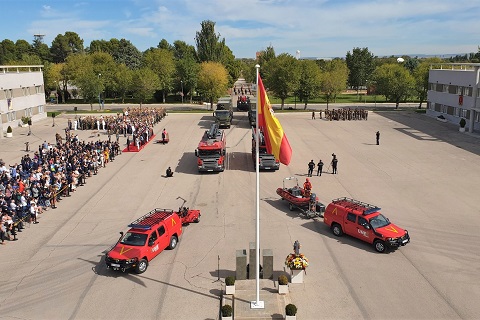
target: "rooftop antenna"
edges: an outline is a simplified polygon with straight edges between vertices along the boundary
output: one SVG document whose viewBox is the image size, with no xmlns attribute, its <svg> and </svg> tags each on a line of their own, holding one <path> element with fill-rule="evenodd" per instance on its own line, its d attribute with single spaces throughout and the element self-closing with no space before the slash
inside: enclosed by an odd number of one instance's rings
<svg viewBox="0 0 480 320">
<path fill-rule="evenodd" d="M 34 34 L 34 39 L 35 43 L 37 41 L 41 43 L 43 43 L 43 39 L 45 35 L 43 34 Z"/>
</svg>

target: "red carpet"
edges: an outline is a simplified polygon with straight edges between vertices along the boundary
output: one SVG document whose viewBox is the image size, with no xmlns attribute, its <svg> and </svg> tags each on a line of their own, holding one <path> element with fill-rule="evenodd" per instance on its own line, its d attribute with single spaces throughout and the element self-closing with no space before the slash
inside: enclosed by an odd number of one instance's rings
<svg viewBox="0 0 480 320">
<path fill-rule="evenodd" d="M 141 145 L 139 149 L 132 143 L 134 142 L 130 142 L 130 146 L 129 148 L 127 147 L 121 151 L 123 152 L 121 153 L 125 152 L 138 152 L 140 151 L 147 145 L 152 141 L 153 141 L 156 136 L 157 135 L 152 135 L 147 143 Z"/>
</svg>

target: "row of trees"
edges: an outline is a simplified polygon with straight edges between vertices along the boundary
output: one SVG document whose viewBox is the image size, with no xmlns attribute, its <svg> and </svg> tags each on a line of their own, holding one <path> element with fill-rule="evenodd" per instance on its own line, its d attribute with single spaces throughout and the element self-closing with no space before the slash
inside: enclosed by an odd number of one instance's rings
<svg viewBox="0 0 480 320">
<path fill-rule="evenodd" d="M 92 103 L 101 97 L 124 99 L 131 95 L 141 103 L 150 100 L 154 95 L 157 101 L 165 102 L 168 93 L 187 93 L 191 103 L 196 92 L 211 104 L 227 90 L 242 73 L 248 82 L 255 82 L 257 63 L 261 65 L 260 72 L 266 86 L 272 95 L 281 99 L 283 108 L 286 99 L 295 95 L 307 107 L 309 101 L 321 96 L 329 103 L 335 100 L 337 95 L 349 87 L 358 91 L 367 87 L 369 93 L 385 96 L 388 101 L 399 103 L 410 97 L 416 97 L 421 103 L 426 99 L 429 64 L 443 61 L 438 58 L 423 59 L 404 57 L 404 63 L 398 63 L 396 57 L 380 58 L 375 56 L 366 48 L 355 48 L 344 57 L 331 60 L 299 60 L 287 53 L 276 55 L 274 48 L 270 46 L 261 52 L 258 59 L 236 59 L 220 34 L 215 33 L 215 23 L 209 20 L 201 22 L 201 30 L 195 33 L 195 47 L 179 40 L 171 44 L 163 38 L 157 46 L 141 52 L 129 41 L 124 39 L 94 40 L 84 49 L 83 40 L 74 32 L 59 34 L 49 47 L 37 38 L 30 44 L 24 40 L 13 41 L 7 40 L 0 41 L 0 64 L 44 64 L 45 87 L 47 96 L 53 91 L 60 92 L 60 101 L 68 101 L 71 93 L 75 99 L 80 94 L 85 101 Z M 67 91 L 67 84 L 76 86 L 79 90 Z M 479 53 L 469 55 L 474 59 L 480 55 L 480 47 Z"/>
</svg>

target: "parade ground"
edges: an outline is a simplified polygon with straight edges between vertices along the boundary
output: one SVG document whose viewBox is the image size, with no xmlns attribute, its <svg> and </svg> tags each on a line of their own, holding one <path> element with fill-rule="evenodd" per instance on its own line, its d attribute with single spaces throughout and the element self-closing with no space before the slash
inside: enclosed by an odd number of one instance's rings
<svg viewBox="0 0 480 320">
<path fill-rule="evenodd" d="M 478 135 L 458 132 L 458 126 L 441 122 L 413 111 L 369 112 L 368 120 L 342 121 L 311 120 L 311 113 L 295 112 L 277 114 L 293 150 L 292 163 L 275 172 L 260 172 L 260 248 L 273 250 L 275 275 L 286 270 L 285 257 L 293 251 L 293 244 L 297 239 L 310 262 L 303 284 L 291 284 L 287 299 L 298 307 L 297 319 L 478 319 L 480 314 L 480 230 L 480 212 L 478 205 L 480 186 L 480 141 Z M 220 319 L 219 311 L 225 276 L 235 275 L 236 250 L 249 249 L 249 243 L 255 241 L 255 174 L 251 154 L 251 132 L 246 113 L 235 112 L 232 128 L 225 129 L 227 140 L 227 163 L 225 173 L 201 174 L 197 171 L 195 151 L 203 133 L 213 122 L 212 113 L 171 113 L 154 128 L 157 137 L 165 127 L 171 140 L 167 145 L 150 143 L 137 153 L 123 153 L 92 177 L 70 197 L 58 202 L 58 209 L 45 211 L 39 218 L 39 224 L 28 224 L 17 240 L 0 247 L 0 319 Z M 321 218 L 302 219 L 275 192 L 285 177 L 297 176 L 301 185 L 306 179 L 308 162 L 313 159 L 316 164 L 321 158 L 325 164 L 322 176 L 311 178 L 314 191 L 325 206 L 334 198 L 349 197 L 376 205 L 392 222 L 409 231 L 412 242 L 393 252 L 378 254 L 371 245 L 347 236 L 335 237 Z M 182 203 L 177 197 L 186 198 L 188 207 L 201 210 L 201 223 L 186 226 L 176 250 L 166 250 L 153 260 L 144 274 L 115 272 L 106 268 L 103 256 L 116 242 L 129 223 L 155 208 L 177 209 Z M 55 127 L 50 118 L 33 123 L 31 136 L 27 136 L 28 128 L 14 128 L 13 137 L 0 139 L 0 156 L 8 166 L 19 162 L 26 153 L 32 154 L 44 140 L 55 144 L 55 133 L 64 134 L 64 129 L 73 115 L 62 114 L 55 118 Z M 108 140 L 106 131 L 75 131 L 81 141 Z M 338 174 L 334 175 L 329 167 L 334 152 L 338 159 Z M 278 284 L 275 277 L 266 284 L 271 295 Z M 174 178 L 165 178 L 165 170 L 170 166 L 174 171 Z M 375 134 L 381 132 L 380 145 L 376 145 Z M 120 144 L 125 147 L 126 137 L 120 136 Z M 25 142 L 29 142 L 30 152 L 25 151 Z M 251 319 L 258 318 L 252 309 Z"/>
</svg>

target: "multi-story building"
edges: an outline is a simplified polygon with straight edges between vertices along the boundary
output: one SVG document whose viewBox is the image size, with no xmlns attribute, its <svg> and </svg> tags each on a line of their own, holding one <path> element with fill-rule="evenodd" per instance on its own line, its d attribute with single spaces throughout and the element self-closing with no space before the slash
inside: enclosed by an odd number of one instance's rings
<svg viewBox="0 0 480 320">
<path fill-rule="evenodd" d="M 444 116 L 441 118 L 452 123 L 459 124 L 461 118 L 465 119 L 467 124 L 466 127 L 470 133 L 480 129 L 480 107 L 479 76 L 480 64 L 476 63 L 446 63 L 442 64 L 433 64 L 430 69 L 429 74 L 429 82 L 427 102 L 427 115 L 434 117 Z"/>
<path fill-rule="evenodd" d="M 4 132 L 9 125 L 13 128 L 18 127 L 22 117 L 31 117 L 32 123 L 48 116 L 45 107 L 45 95 L 42 65 L 36 65 L 34 66 L 0 66 L 0 130 L 1 128 Z"/>
</svg>

